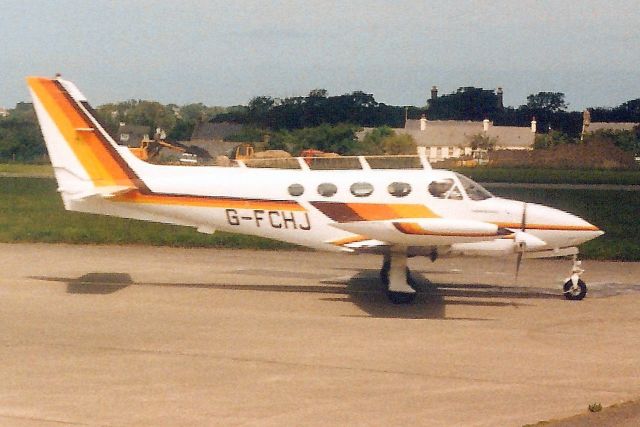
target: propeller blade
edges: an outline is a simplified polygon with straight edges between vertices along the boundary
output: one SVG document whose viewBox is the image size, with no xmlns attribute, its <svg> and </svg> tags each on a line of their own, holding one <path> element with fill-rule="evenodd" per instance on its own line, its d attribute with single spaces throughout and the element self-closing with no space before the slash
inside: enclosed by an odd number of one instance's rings
<svg viewBox="0 0 640 427">
<path fill-rule="evenodd" d="M 519 251 L 517 257 L 516 265 L 515 280 L 517 283 L 520 268 L 523 255 L 523 251 Z"/>
<path fill-rule="evenodd" d="M 517 256 L 516 265 L 515 281 L 517 282 L 518 277 L 524 251 L 526 250 L 526 242 L 522 241 L 518 247 L 518 252 Z M 523 208 L 521 224 L 521 230 L 524 234 L 526 231 L 526 218 L 527 204 L 525 201 L 523 204 Z"/>
</svg>

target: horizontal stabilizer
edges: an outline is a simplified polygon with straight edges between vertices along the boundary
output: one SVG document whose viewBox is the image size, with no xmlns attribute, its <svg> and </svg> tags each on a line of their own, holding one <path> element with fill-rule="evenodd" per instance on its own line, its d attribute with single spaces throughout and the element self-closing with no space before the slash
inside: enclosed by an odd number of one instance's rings
<svg viewBox="0 0 640 427">
<path fill-rule="evenodd" d="M 124 186 L 106 186 L 104 187 L 93 187 L 83 191 L 75 191 L 63 188 L 57 190 L 61 193 L 65 194 L 68 200 L 76 201 L 94 197 L 111 198 L 136 189 L 134 187 Z"/>
</svg>

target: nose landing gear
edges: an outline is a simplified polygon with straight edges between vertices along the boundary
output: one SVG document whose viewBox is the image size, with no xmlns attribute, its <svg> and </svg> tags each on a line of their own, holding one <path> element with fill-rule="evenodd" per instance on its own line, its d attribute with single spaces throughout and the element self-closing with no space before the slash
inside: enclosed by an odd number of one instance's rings
<svg viewBox="0 0 640 427">
<path fill-rule="evenodd" d="M 580 279 L 580 276 L 585 270 L 581 268 L 581 261 L 578 260 L 576 254 L 573 257 L 573 264 L 571 277 L 567 278 L 563 286 L 563 292 L 566 299 L 571 300 L 582 300 L 586 296 L 587 292 L 587 287 L 584 281 Z"/>
</svg>

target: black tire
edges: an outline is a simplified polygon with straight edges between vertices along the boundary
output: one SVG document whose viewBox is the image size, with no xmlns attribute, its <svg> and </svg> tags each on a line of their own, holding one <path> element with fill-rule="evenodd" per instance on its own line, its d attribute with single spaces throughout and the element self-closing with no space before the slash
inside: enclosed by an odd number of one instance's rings
<svg viewBox="0 0 640 427">
<path fill-rule="evenodd" d="M 390 262 L 389 260 L 385 260 L 380 271 L 380 276 L 382 283 L 386 286 L 390 285 L 389 284 L 389 280 Z"/>
<path fill-rule="evenodd" d="M 582 300 L 586 296 L 587 292 L 587 287 L 584 281 L 579 278 L 577 284 L 578 288 L 573 290 L 573 281 L 569 280 L 564 284 L 563 289 L 564 295 L 567 300 L 576 300 L 574 301 Z"/>
<path fill-rule="evenodd" d="M 387 291 L 387 296 L 392 303 L 400 305 L 401 304 L 409 304 L 415 300 L 416 294 L 414 293 L 397 292 L 393 291 Z"/>
</svg>

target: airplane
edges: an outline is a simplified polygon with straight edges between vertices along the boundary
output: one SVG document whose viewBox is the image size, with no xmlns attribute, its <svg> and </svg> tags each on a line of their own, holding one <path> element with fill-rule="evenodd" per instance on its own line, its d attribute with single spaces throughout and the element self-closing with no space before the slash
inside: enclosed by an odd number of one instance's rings
<svg viewBox="0 0 640 427">
<path fill-rule="evenodd" d="M 365 252 L 384 255 L 380 276 L 391 302 L 404 305 L 414 300 L 416 292 L 407 263 L 407 257 L 424 256 L 434 261 L 439 257 L 470 256 L 516 257 L 516 281 L 522 258 L 573 257 L 573 268 L 563 287 L 563 295 L 570 300 L 582 300 L 588 291 L 580 276 L 584 271 L 578 258 L 578 245 L 604 234 L 599 228 L 572 214 L 546 206 L 496 197 L 474 181 L 456 172 L 432 168 L 424 154 L 418 154 L 416 168 L 385 168 L 377 161 L 360 156 L 350 158 L 353 167 L 346 169 L 311 168 L 304 158 L 291 158 L 287 168 L 252 167 L 247 160 L 237 160 L 233 166 L 183 166 L 150 164 L 136 157 L 128 147 L 118 145 L 106 130 L 85 97 L 73 83 L 58 76 L 54 78 L 28 77 L 27 81 L 64 205 L 67 210 L 195 227 L 201 233 L 213 233 L 217 230 L 261 236 L 321 250 L 356 253 Z"/>
</svg>

